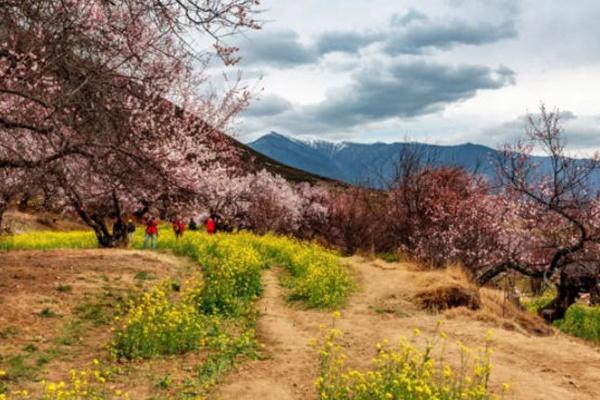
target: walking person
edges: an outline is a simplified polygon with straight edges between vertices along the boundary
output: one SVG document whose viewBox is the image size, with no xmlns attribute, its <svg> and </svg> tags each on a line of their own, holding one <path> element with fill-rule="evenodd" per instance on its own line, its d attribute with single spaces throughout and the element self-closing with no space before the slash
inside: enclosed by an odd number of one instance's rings
<svg viewBox="0 0 600 400">
<path fill-rule="evenodd" d="M 176 240 L 177 240 L 182 236 L 185 230 L 185 223 L 181 219 L 177 217 L 172 220 L 172 226 L 175 236 Z"/>
<path fill-rule="evenodd" d="M 209 216 L 205 222 L 206 232 L 210 235 L 214 234 L 216 230 L 216 222 L 212 215 L 210 216 Z"/>
<path fill-rule="evenodd" d="M 128 242 L 130 243 L 133 241 L 134 233 L 136 229 L 135 223 L 134 223 L 132 219 L 129 219 L 127 225 Z"/>
<path fill-rule="evenodd" d="M 150 242 L 152 249 L 156 249 L 157 244 L 158 232 L 158 222 L 153 216 L 149 216 L 145 223 L 145 235 L 143 247 L 145 249 L 147 246 L 148 242 Z"/>
</svg>

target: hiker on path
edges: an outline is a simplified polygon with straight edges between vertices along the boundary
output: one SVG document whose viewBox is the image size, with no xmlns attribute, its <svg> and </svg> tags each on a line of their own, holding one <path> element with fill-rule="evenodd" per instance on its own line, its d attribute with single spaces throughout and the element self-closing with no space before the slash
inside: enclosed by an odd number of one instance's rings
<svg viewBox="0 0 600 400">
<path fill-rule="evenodd" d="M 191 231 L 195 231 L 199 228 L 197 228 L 197 224 L 193 217 L 191 218 L 188 225 L 188 229 Z"/>
<path fill-rule="evenodd" d="M 127 225 L 128 242 L 131 243 L 133 239 L 134 233 L 136 229 L 135 223 L 134 223 L 132 219 L 129 219 Z"/>
<path fill-rule="evenodd" d="M 172 222 L 172 228 L 174 232 L 176 240 L 180 238 L 183 234 L 185 230 L 185 223 L 179 218 L 174 218 Z"/>
<path fill-rule="evenodd" d="M 212 215 L 210 216 L 209 216 L 205 222 L 205 225 L 207 233 L 211 235 L 215 233 L 216 231 L 216 222 Z"/>
<path fill-rule="evenodd" d="M 156 249 L 158 234 L 158 222 L 153 216 L 149 216 L 145 223 L 145 236 L 144 241 L 143 248 L 147 248 L 147 243 L 150 241 L 152 248 Z"/>
</svg>

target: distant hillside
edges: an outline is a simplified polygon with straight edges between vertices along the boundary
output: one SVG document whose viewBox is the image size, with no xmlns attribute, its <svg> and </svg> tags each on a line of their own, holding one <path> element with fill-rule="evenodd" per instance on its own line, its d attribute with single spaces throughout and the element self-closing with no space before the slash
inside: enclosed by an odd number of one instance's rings
<svg viewBox="0 0 600 400">
<path fill-rule="evenodd" d="M 481 145 L 469 143 L 452 146 L 444 146 L 419 143 L 379 143 L 365 144 L 349 142 L 336 143 L 322 140 L 300 140 L 272 132 L 248 144 L 249 147 L 283 164 L 318 175 L 352 184 L 358 184 L 379 187 L 392 179 L 394 172 L 394 166 L 405 146 L 415 146 L 431 157 L 432 166 L 457 166 L 485 176 L 492 180 L 497 176 L 493 160 L 498 154 L 497 150 Z M 549 168 L 549 160 L 545 157 L 532 157 L 533 161 L 541 163 L 542 169 Z M 591 184 L 596 189 L 600 188 L 600 172 L 591 178 Z"/>
<path fill-rule="evenodd" d="M 234 151 L 241 163 L 244 172 L 257 172 L 264 169 L 274 174 L 279 175 L 291 182 L 306 182 L 310 183 L 331 182 L 331 178 L 324 175 L 320 175 L 303 169 L 299 169 L 291 165 L 279 161 L 260 151 L 258 151 L 247 145 L 217 130 L 209 130 L 209 136 L 208 140 L 209 146 L 217 155 L 223 152 L 227 152 Z"/>
<path fill-rule="evenodd" d="M 318 175 L 323 176 L 353 184 L 361 184 L 365 183 L 374 186 L 380 186 L 382 181 L 389 180 L 393 175 L 394 165 L 403 149 L 408 143 L 394 143 L 390 144 L 382 143 L 364 144 L 348 142 L 334 143 L 326 141 L 316 140 L 306 141 L 292 138 L 272 132 L 249 144 L 251 148 L 285 164 Z M 415 143 L 410 145 L 421 147 L 424 152 L 431 155 L 434 163 L 438 165 L 455 165 L 490 176 L 494 174 L 492 160 L 495 150 L 485 146 L 468 143 L 456 146 L 441 146 Z"/>
</svg>

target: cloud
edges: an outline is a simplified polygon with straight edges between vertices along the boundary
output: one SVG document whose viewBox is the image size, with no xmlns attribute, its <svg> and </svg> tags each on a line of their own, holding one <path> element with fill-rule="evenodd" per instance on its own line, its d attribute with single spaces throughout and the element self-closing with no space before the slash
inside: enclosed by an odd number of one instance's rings
<svg viewBox="0 0 600 400">
<path fill-rule="evenodd" d="M 430 19 L 424 14 L 413 9 L 411 9 L 404 14 L 394 14 L 391 19 L 391 26 L 406 26 L 414 22 L 418 21 L 425 22 Z"/>
<path fill-rule="evenodd" d="M 570 111 L 560 111 L 560 119 L 564 137 L 567 144 L 567 149 L 578 152 L 590 153 L 600 148 L 600 116 L 596 115 L 588 116 L 579 116 Z M 528 115 L 522 115 L 514 119 L 503 123 L 497 126 L 486 129 L 479 133 L 473 135 L 473 140 L 477 140 L 481 142 L 483 138 L 488 144 L 496 146 L 506 143 L 514 143 L 517 139 L 525 137 L 526 130 L 528 126 Z M 533 116 L 537 115 L 534 111 Z"/>
<path fill-rule="evenodd" d="M 497 89 L 511 83 L 514 78 L 512 72 L 504 68 L 495 70 L 482 66 L 449 66 L 436 63 L 414 62 L 394 62 L 381 74 L 379 67 L 364 70 L 357 74 L 353 83 L 345 88 L 329 93 L 325 102 L 313 111 L 320 120 L 331 120 L 343 125 L 350 125 L 367 121 L 399 117 L 412 117 L 432 113 L 443 109 L 445 105 L 470 98 L 480 89 Z"/>
<path fill-rule="evenodd" d="M 345 30 L 326 31 L 318 34 L 311 43 L 302 43 L 298 34 L 291 30 L 266 30 L 252 35 L 250 39 L 237 43 L 241 47 L 242 65 L 267 65 L 275 67 L 292 67 L 318 63 L 323 56 L 336 52 L 356 54 L 362 49 L 374 44 L 380 44 L 383 52 L 390 56 L 396 56 L 404 54 L 422 54 L 431 50 L 445 51 L 461 45 L 484 45 L 517 36 L 514 13 L 510 13 L 498 23 L 479 22 L 473 23 L 458 19 L 442 20 L 434 20 L 422 13 L 412 9 L 404 14 L 397 14 L 392 16 L 387 26 L 381 28 L 361 31 Z"/>
<path fill-rule="evenodd" d="M 272 116 L 280 114 L 292 108 L 292 103 L 282 97 L 275 95 L 268 95 L 254 101 L 250 106 L 244 113 L 245 116 L 252 117 L 259 117 Z"/>
<path fill-rule="evenodd" d="M 299 134 L 312 134 L 333 135 L 341 131 L 359 128 L 366 124 L 390 119 L 409 118 L 434 113 L 444 109 L 447 105 L 465 100 L 474 96 L 478 90 L 501 88 L 514 83 L 514 73 L 506 67 L 491 69 L 485 66 L 469 65 L 450 66 L 431 62 L 405 62 L 396 60 L 383 65 L 373 65 L 354 74 L 351 83 L 344 87 L 329 91 L 323 101 L 315 104 L 290 109 L 264 121 L 266 126 L 287 130 Z"/>
<path fill-rule="evenodd" d="M 332 31 L 323 33 L 319 36 L 315 45 L 317 54 L 322 55 L 338 51 L 336 52 L 356 53 L 360 49 L 365 47 L 384 38 L 383 33 L 369 32 L 341 31 Z"/>
<path fill-rule="evenodd" d="M 410 12 L 402 17 L 396 16 L 392 17 L 391 30 L 388 34 L 384 46 L 384 51 L 390 55 L 411 54 L 421 54 L 430 50 L 448 50 L 460 45 L 482 45 L 516 37 L 517 33 L 514 18 L 510 18 L 497 24 L 484 22 L 472 23 L 456 19 L 445 21 L 433 21 L 427 18 L 414 19 Z"/>
<path fill-rule="evenodd" d="M 241 46 L 242 65 L 260 64 L 278 67 L 288 67 L 312 63 L 317 61 L 317 57 L 312 50 L 303 45 L 299 40 L 299 36 L 296 32 L 289 30 L 280 30 L 278 31 L 265 31 L 252 35 L 252 39 L 237 44 Z"/>
</svg>

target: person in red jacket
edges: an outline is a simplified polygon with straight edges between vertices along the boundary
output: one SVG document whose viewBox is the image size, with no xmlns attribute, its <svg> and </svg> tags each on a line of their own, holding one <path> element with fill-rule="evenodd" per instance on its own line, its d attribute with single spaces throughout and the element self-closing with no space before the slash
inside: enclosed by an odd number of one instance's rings
<svg viewBox="0 0 600 400">
<path fill-rule="evenodd" d="M 158 234 L 158 222 L 153 216 L 149 216 L 145 223 L 145 236 L 144 240 L 143 249 L 147 247 L 148 242 L 150 242 L 153 249 L 156 249 Z"/>
<path fill-rule="evenodd" d="M 176 239 L 178 239 L 182 236 L 184 232 L 186 227 L 184 222 L 180 218 L 176 218 L 172 220 L 172 226 L 175 236 Z"/>
<path fill-rule="evenodd" d="M 207 233 L 212 235 L 213 234 L 215 233 L 216 229 L 216 224 L 215 220 L 212 215 L 210 216 L 209 216 L 205 222 L 205 225 Z"/>
</svg>

